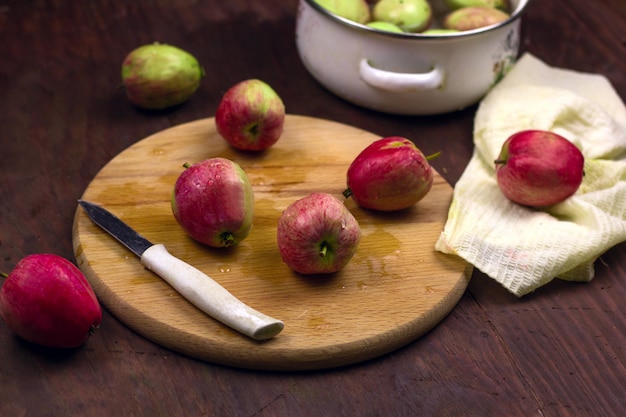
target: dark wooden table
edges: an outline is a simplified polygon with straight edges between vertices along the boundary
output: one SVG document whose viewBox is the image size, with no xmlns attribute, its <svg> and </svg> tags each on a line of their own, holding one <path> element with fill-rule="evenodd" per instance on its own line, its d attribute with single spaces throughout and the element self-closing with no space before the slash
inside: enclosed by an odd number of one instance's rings
<svg viewBox="0 0 626 417">
<path fill-rule="evenodd" d="M 371 361 L 337 369 L 312 372 L 276 373 L 235 369 L 198 361 L 165 349 L 137 335 L 105 310 L 102 328 L 80 349 L 63 353 L 35 347 L 18 339 L 0 320 L 0 416 L 482 416 L 626 416 L 626 245 L 621 244 L 606 252 L 596 264 L 596 278 L 586 285 L 557 281 L 520 300 L 477 271 L 467 291 L 451 314 L 429 333 L 404 348 Z M 226 87 L 251 76 L 263 79 L 275 87 L 287 104 L 288 112 L 335 120 L 383 135 L 402 135 L 412 139 L 427 153 L 442 150 L 444 154 L 432 163 L 452 185 L 458 180 L 472 152 L 472 125 L 476 106 L 452 114 L 430 117 L 403 117 L 381 114 L 358 108 L 333 96 L 312 79 L 300 62 L 293 40 L 297 0 L 244 1 L 150 0 L 123 1 L 7 0 L 0 3 L 0 270 L 9 271 L 26 254 L 52 252 L 73 260 L 71 227 L 77 199 L 103 165 L 134 142 L 160 130 L 189 121 L 212 116 Z M 622 0 L 533 0 L 523 20 L 522 47 L 551 65 L 606 75 L 622 98 L 626 96 L 626 3 Z M 130 49 L 156 40 L 180 46 L 195 54 L 207 71 L 199 91 L 188 103 L 171 111 L 151 113 L 132 108 L 120 87 L 120 62 Z"/>
</svg>

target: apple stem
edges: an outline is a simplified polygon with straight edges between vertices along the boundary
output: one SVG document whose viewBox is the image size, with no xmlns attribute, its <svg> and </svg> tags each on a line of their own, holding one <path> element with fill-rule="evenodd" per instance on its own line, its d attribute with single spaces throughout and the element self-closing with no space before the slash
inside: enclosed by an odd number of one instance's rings
<svg viewBox="0 0 626 417">
<path fill-rule="evenodd" d="M 443 153 L 441 151 L 437 151 L 436 153 L 429 155 L 425 157 L 427 161 L 429 161 L 438 157 Z"/>
<path fill-rule="evenodd" d="M 502 164 L 506 164 L 507 161 L 503 159 L 496 159 L 495 161 L 494 159 L 494 164 L 497 165 Z"/>
<path fill-rule="evenodd" d="M 320 252 L 320 257 L 325 257 L 327 252 L 328 247 L 326 243 L 324 243 L 321 245 Z"/>
<path fill-rule="evenodd" d="M 225 245 L 223 246 L 228 247 L 232 246 L 232 245 L 234 241 L 234 237 L 232 233 L 230 232 L 224 232 L 221 236 L 221 242 Z"/>
<path fill-rule="evenodd" d="M 184 168 L 187 169 L 192 165 L 188 162 L 185 162 L 183 165 Z"/>
<path fill-rule="evenodd" d="M 5 278 L 9 277 L 8 276 L 8 274 L 2 271 L 0 271 L 0 277 Z"/>
<path fill-rule="evenodd" d="M 352 196 L 352 192 L 350 188 L 345 189 L 342 193 L 342 195 L 346 198 L 348 198 Z"/>
<path fill-rule="evenodd" d="M 254 137 L 258 135 L 259 130 L 259 126 L 258 123 L 255 123 L 251 125 L 248 130 L 250 134 Z"/>
</svg>

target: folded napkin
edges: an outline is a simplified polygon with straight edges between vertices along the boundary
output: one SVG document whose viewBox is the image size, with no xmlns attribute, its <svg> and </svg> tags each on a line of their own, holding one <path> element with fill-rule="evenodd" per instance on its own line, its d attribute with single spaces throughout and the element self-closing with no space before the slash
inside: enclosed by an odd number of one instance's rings
<svg viewBox="0 0 626 417">
<path fill-rule="evenodd" d="M 549 67 L 534 56 L 525 53 L 506 77 L 489 92 L 479 105 L 474 122 L 474 150 L 472 158 L 455 187 L 445 227 L 435 246 L 436 250 L 458 255 L 520 297 L 557 278 L 566 280 L 588 282 L 594 277 L 594 261 L 608 249 L 626 239 L 626 107 L 605 77 Z M 503 143 L 512 134 L 523 129 L 538 129 L 552 131 L 567 138 L 581 150 L 585 158 L 585 175 L 579 191 L 565 201 L 541 210 L 528 208 L 510 202 L 497 187 L 494 162 Z"/>
</svg>

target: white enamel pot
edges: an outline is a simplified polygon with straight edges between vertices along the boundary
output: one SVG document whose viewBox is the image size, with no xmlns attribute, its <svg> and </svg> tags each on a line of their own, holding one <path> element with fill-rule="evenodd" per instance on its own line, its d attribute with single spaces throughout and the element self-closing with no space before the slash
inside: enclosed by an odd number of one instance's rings
<svg viewBox="0 0 626 417">
<path fill-rule="evenodd" d="M 530 0 L 511 0 L 512 12 L 510 18 L 499 24 L 470 31 L 443 35 L 433 35 L 394 33 L 377 30 L 337 16 L 327 11 L 312 0 L 300 0 L 296 24 L 296 46 L 303 64 L 316 80 L 336 95 L 359 106 L 387 113 L 407 115 L 425 115 L 440 114 L 462 109 L 479 101 L 495 83 L 505 75 L 517 58 L 519 49 L 520 29 L 520 18 Z M 445 13 L 444 0 L 432 0 L 431 4 L 436 15 Z"/>
</svg>

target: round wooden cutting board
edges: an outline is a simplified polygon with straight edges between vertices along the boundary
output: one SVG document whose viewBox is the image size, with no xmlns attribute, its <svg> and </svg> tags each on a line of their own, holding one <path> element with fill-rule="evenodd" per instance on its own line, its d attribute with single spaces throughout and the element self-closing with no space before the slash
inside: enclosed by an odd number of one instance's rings
<svg viewBox="0 0 626 417">
<path fill-rule="evenodd" d="M 283 332 L 268 341 L 255 341 L 232 330 L 201 312 L 183 298 L 158 276 L 143 267 L 138 258 L 90 221 L 81 208 L 77 207 L 73 229 L 74 249 L 77 263 L 92 285 L 104 307 L 133 330 L 164 347 L 202 360 L 235 367 L 268 370 L 306 370 L 336 367 L 371 359 L 397 349 L 415 340 L 439 323 L 454 307 L 467 287 L 472 267 L 460 258 L 435 252 L 434 244 L 443 228 L 452 196 L 452 187 L 436 172 L 431 193 L 409 210 L 393 213 L 377 213 L 361 209 L 350 199 L 345 202 L 362 226 L 362 239 L 356 255 L 343 271 L 329 276 L 301 276 L 291 271 L 281 260 L 276 243 L 276 226 L 281 213 L 290 203 L 315 191 L 328 192 L 342 199 L 348 167 L 357 154 L 379 136 L 350 126 L 310 117 L 287 115 L 283 136 L 271 149 L 260 153 L 243 153 L 230 148 L 216 131 L 213 117 L 177 126 L 152 135 L 132 145 L 104 166 L 84 192 L 83 199 L 106 208 L 154 243 L 163 243 L 172 254 L 206 273 L 247 304 L 286 323 Z M 213 249 L 195 242 L 184 233 L 173 217 L 170 205 L 171 192 L 185 162 L 193 163 L 216 156 L 232 159 L 244 167 L 255 193 L 255 209 L 252 233 L 240 245 L 227 249 Z"/>
</svg>

